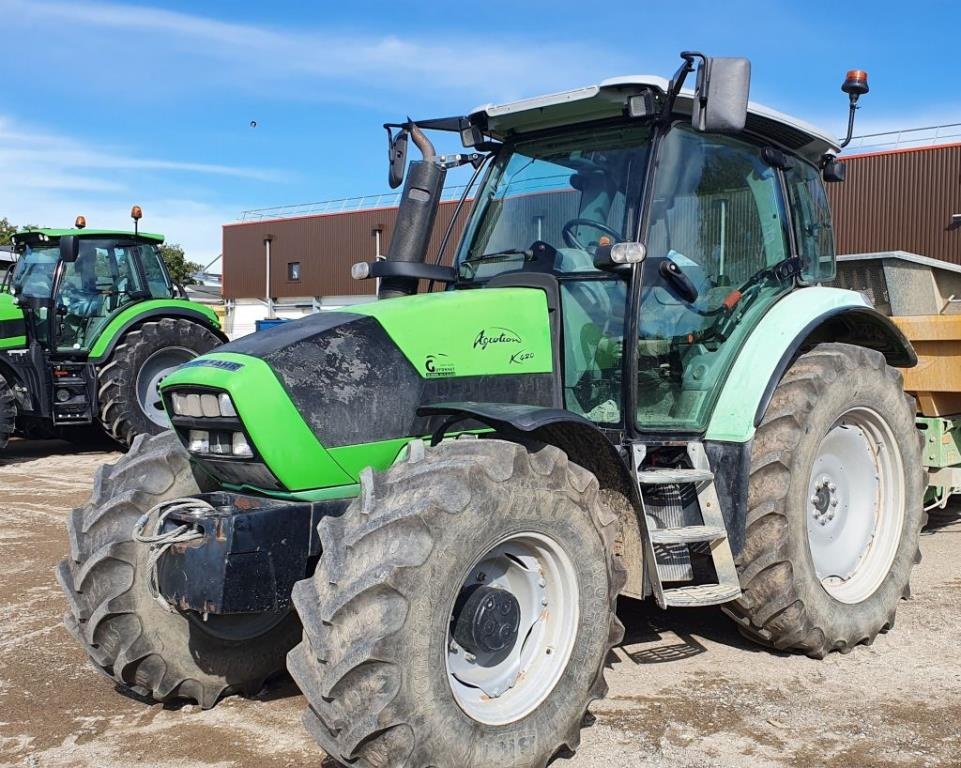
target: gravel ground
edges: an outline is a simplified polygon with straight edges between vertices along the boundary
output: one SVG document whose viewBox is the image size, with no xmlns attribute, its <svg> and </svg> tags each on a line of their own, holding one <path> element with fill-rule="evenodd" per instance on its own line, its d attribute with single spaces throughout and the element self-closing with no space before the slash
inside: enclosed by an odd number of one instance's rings
<svg viewBox="0 0 961 768">
<path fill-rule="evenodd" d="M 585 731 L 581 748 L 573 760 L 557 764 L 574 768 L 626 766 L 865 768 L 884 766 L 961 766 L 961 667 L 958 640 L 961 635 L 961 506 L 937 514 L 922 539 L 923 561 L 914 573 L 914 598 L 901 604 L 896 628 L 872 645 L 820 661 L 759 650 L 742 639 L 716 610 L 680 610 L 664 613 L 646 604 L 626 601 L 620 610 L 629 630 L 609 673 L 610 697 L 595 705 L 596 725 Z M 13 442 L 0 461 L 0 766 L 112 768 L 134 764 L 167 768 L 249 766 L 260 768 L 312 765 L 332 768 L 301 727 L 303 700 L 292 683 L 282 683 L 253 700 L 229 699 L 206 713 L 195 706 L 163 707 L 125 696 L 89 666 L 60 623 L 64 605 L 52 571 L 66 549 L 64 522 L 68 509 L 85 501 L 96 467 L 117 454 L 78 451 L 62 443 Z"/>
</svg>

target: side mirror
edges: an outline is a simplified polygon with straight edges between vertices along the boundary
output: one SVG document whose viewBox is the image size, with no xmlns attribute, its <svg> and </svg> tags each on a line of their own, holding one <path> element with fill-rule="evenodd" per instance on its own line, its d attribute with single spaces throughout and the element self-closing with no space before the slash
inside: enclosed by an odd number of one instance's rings
<svg viewBox="0 0 961 768">
<path fill-rule="evenodd" d="M 77 236 L 71 235 L 65 235 L 60 238 L 59 245 L 60 259 L 62 262 L 71 263 L 77 260 L 79 253 L 80 240 Z"/>
<path fill-rule="evenodd" d="M 743 130 L 746 123 L 751 71 L 750 61 L 745 58 L 719 58 L 705 57 L 698 70 L 692 110 L 692 124 L 695 129 L 702 132 L 735 133 Z"/>
<path fill-rule="evenodd" d="M 388 127 L 388 134 L 389 150 L 388 154 L 389 168 L 388 181 L 391 189 L 395 189 L 403 183 L 407 159 L 408 133 L 407 129 L 401 129 L 395 136 Z"/>
</svg>

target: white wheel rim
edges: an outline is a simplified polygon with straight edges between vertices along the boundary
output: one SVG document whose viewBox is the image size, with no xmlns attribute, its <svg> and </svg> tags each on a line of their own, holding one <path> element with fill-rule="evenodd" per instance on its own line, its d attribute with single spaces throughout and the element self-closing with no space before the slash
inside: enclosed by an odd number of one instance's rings
<svg viewBox="0 0 961 768">
<path fill-rule="evenodd" d="M 892 430 L 883 418 L 872 409 L 860 407 L 849 410 L 835 424 L 821 442 L 812 469 L 805 501 L 808 542 L 815 569 L 822 586 L 834 599 L 847 604 L 858 604 L 873 595 L 889 572 L 898 548 L 905 515 L 904 503 L 905 497 L 902 457 Z"/>
<path fill-rule="evenodd" d="M 455 699 L 463 711 L 474 720 L 489 725 L 501 725 L 517 721 L 536 709 L 554 689 L 567 665 L 573 648 L 579 618 L 578 581 L 571 559 L 556 541 L 540 533 L 525 532 L 505 537 L 474 563 L 458 592 L 481 584 L 507 591 L 519 602 L 521 619 L 516 638 L 509 650 L 499 654 L 470 654 L 454 640 L 452 628 L 455 617 L 451 611 L 447 638 L 446 662 L 448 678 Z"/>
<path fill-rule="evenodd" d="M 140 408 L 149 420 L 161 427 L 169 427 L 169 422 L 158 387 L 165 377 L 182 364 L 196 357 L 198 353 L 194 350 L 180 346 L 161 348 L 149 356 L 138 373 L 135 385 Z"/>
</svg>

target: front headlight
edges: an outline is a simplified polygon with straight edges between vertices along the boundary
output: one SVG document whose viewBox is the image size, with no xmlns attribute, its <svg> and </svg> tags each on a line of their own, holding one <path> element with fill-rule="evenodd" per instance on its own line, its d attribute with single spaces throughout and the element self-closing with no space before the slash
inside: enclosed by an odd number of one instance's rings
<svg viewBox="0 0 961 768">
<path fill-rule="evenodd" d="M 195 418 L 236 418 L 237 414 L 230 397 L 226 392 L 218 394 L 181 393 L 173 392 L 171 396 L 171 404 L 174 415 Z"/>
</svg>

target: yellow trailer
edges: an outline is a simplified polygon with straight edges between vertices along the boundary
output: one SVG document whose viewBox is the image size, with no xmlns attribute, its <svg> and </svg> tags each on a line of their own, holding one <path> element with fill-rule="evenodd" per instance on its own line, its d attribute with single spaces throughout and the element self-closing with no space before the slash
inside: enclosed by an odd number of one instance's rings
<svg viewBox="0 0 961 768">
<path fill-rule="evenodd" d="M 877 309 L 887 314 L 912 344 L 918 356 L 918 365 L 903 370 L 904 390 L 916 398 L 918 413 L 918 425 L 924 436 L 923 458 L 928 472 L 927 502 L 931 506 L 943 506 L 952 494 L 961 492 L 961 266 L 902 251 L 838 256 L 837 286 L 863 292 Z"/>
</svg>

